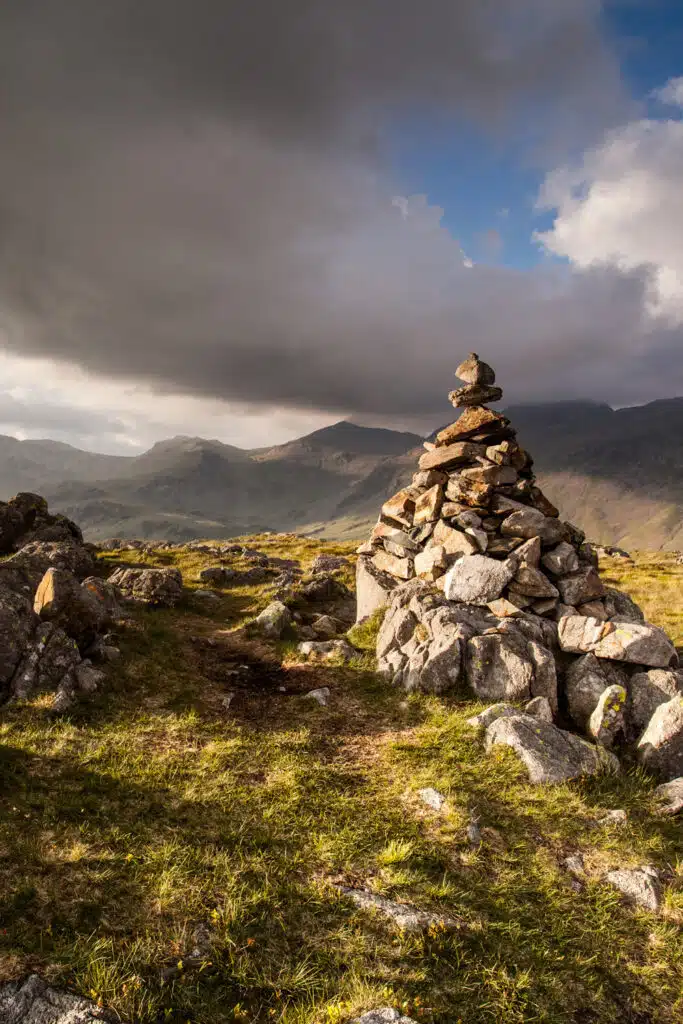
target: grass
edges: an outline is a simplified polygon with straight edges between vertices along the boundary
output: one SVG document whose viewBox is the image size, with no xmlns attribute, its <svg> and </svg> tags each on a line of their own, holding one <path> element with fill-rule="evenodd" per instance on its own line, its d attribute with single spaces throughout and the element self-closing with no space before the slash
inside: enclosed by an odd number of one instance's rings
<svg viewBox="0 0 683 1024">
<path fill-rule="evenodd" d="M 367 669 L 377 620 L 351 633 L 364 654 L 354 666 L 299 665 L 289 644 L 283 670 L 276 649 L 233 632 L 268 603 L 264 587 L 226 589 L 218 605 L 204 610 L 190 595 L 177 610 L 135 613 L 119 633 L 123 657 L 109 671 L 107 691 L 57 721 L 49 716 L 45 698 L 4 710 L 0 723 L 0 980 L 37 970 L 52 981 L 99 1000 L 128 1021 L 212 1024 L 232 1021 L 337 1024 L 373 1006 L 391 1005 L 428 1024 L 515 1024 L 519 1022 L 672 1024 L 683 1016 L 683 877 L 680 824 L 653 816 L 652 781 L 639 771 L 551 788 L 531 787 L 509 750 L 489 758 L 465 721 L 482 706 L 394 692 Z M 393 898 L 463 918 L 467 926 L 459 932 L 404 935 L 339 896 L 336 884 L 362 885 Z M 628 908 L 599 878 L 610 867 L 645 863 L 659 866 L 667 885 L 660 915 Z M 605 573 L 621 585 L 625 573 L 637 600 L 648 590 L 650 615 L 675 616 L 676 569 L 643 555 L 634 568 L 609 564 Z M 176 552 L 113 552 L 102 562 L 180 565 L 190 590 L 211 556 Z M 255 547 L 309 564 L 318 552 L 347 553 L 353 548 L 301 539 L 249 538 Z M 580 888 L 562 866 L 564 856 L 582 852 L 588 875 Z M 417 790 L 432 785 L 448 797 L 438 814 L 421 804 Z M 626 826 L 599 826 L 600 814 L 614 806 L 629 811 Z M 478 817 L 484 843 L 475 852 L 467 841 L 467 823 Z M 304 694 L 318 685 L 331 688 L 330 706 L 322 708 Z M 245 661 L 252 667 L 249 684 L 234 684 L 230 667 Z M 236 694 L 228 711 L 223 702 L 228 689 Z"/>
<path fill-rule="evenodd" d="M 676 552 L 633 552 L 633 564 L 622 559 L 604 558 L 601 563 L 601 574 L 606 583 L 628 592 L 643 609 L 648 619 L 666 629 L 676 645 L 683 647 L 683 565 L 676 565 Z"/>
</svg>

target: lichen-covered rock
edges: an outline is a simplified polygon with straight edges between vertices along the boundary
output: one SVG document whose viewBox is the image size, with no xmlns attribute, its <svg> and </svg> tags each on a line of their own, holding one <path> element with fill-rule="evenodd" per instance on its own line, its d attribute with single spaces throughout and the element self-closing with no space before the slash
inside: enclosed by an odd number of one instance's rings
<svg viewBox="0 0 683 1024">
<path fill-rule="evenodd" d="M 226 581 L 227 577 L 226 567 L 219 565 L 207 567 L 200 571 L 198 575 L 199 582 L 210 583 L 216 585 L 221 585 Z"/>
<path fill-rule="evenodd" d="M 68 570 L 49 568 L 39 585 L 34 598 L 34 611 L 42 620 L 52 622 L 61 628 L 82 647 L 92 643 L 98 634 L 106 630 L 112 623 L 118 612 L 115 587 L 105 581 L 92 576 L 81 584 Z"/>
<path fill-rule="evenodd" d="M 549 701 L 546 697 L 539 696 L 534 698 L 528 702 L 524 709 L 525 714 L 538 718 L 543 721 L 551 723 L 554 721 L 553 710 Z"/>
<path fill-rule="evenodd" d="M 285 631 L 290 625 L 292 621 L 292 616 L 288 607 L 279 601 L 272 601 L 255 619 L 253 625 L 264 637 L 271 639 L 280 639 Z"/>
<path fill-rule="evenodd" d="M 73 673 L 82 660 L 75 641 L 66 635 L 64 631 L 51 623 L 37 623 L 31 637 L 26 642 L 25 652 L 18 665 L 10 683 L 10 693 L 15 700 L 25 700 L 43 692 L 58 693 L 65 688 L 71 693 L 76 687 L 76 681 Z"/>
<path fill-rule="evenodd" d="M 527 770 L 530 781 L 535 784 L 563 782 L 586 775 L 592 775 L 604 770 L 618 771 L 619 763 L 616 757 L 602 748 L 594 746 L 571 733 L 561 730 L 554 725 L 524 714 L 498 718 L 486 729 L 486 748 L 488 752 L 496 745 L 506 745 L 515 751 Z"/>
<path fill-rule="evenodd" d="M 489 706 L 482 712 L 468 719 L 467 724 L 474 728 L 485 729 L 494 721 L 499 718 L 506 717 L 514 717 L 520 714 L 519 708 L 509 703 L 501 702 Z"/>
<path fill-rule="evenodd" d="M 614 685 L 604 690 L 599 699 L 596 707 L 590 717 L 588 724 L 588 734 L 600 745 L 607 748 L 611 748 L 619 736 L 624 736 L 626 731 L 626 719 L 625 715 L 627 696 L 627 692 L 622 686 Z"/>
<path fill-rule="evenodd" d="M 594 654 L 589 653 L 571 663 L 566 672 L 564 686 L 569 713 L 573 723 L 580 729 L 587 730 L 590 719 L 598 704 L 603 693 L 611 686 L 620 686 L 626 688 L 628 684 L 628 678 L 625 672 L 620 666 L 599 660 Z"/>
<path fill-rule="evenodd" d="M 674 779 L 683 774 L 683 695 L 679 694 L 667 702 L 660 704 L 655 711 L 637 745 L 637 756 L 643 766 L 665 781 Z"/>
<path fill-rule="evenodd" d="M 349 559 L 343 556 L 322 554 L 317 556 L 311 566 L 311 574 L 322 573 L 328 573 L 337 571 L 350 565 Z"/>
<path fill-rule="evenodd" d="M 577 653 L 588 652 L 594 653 L 598 658 L 615 660 L 655 667 L 668 667 L 676 658 L 676 651 L 671 641 L 663 630 L 652 625 L 620 621 L 602 622 L 594 618 L 576 615 L 562 617 L 557 625 L 560 645 L 564 651 Z"/>
<path fill-rule="evenodd" d="M 172 607 L 182 598 L 183 584 L 181 572 L 176 568 L 153 568 L 147 569 L 119 568 L 109 578 L 108 582 L 118 587 L 126 597 L 135 602 L 155 607 Z"/>
</svg>

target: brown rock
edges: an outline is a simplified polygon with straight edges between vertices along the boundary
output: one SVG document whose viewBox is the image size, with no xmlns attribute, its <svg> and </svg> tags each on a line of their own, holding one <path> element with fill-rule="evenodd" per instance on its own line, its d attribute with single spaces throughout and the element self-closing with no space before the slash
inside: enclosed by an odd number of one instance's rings
<svg viewBox="0 0 683 1024">
<path fill-rule="evenodd" d="M 608 617 L 604 604 L 598 600 L 587 602 L 577 607 L 577 611 L 579 615 L 588 616 L 592 617 L 601 621 L 607 621 Z"/>
<path fill-rule="evenodd" d="M 454 375 L 469 384 L 473 384 L 490 386 L 495 383 L 495 373 L 492 367 L 480 360 L 478 354 L 473 352 L 458 366 Z"/>
<path fill-rule="evenodd" d="M 391 541 L 394 545 L 399 546 L 405 549 L 404 553 L 407 554 L 419 550 L 419 543 L 406 533 L 396 527 L 380 521 L 373 529 L 371 536 L 371 541 Z"/>
<path fill-rule="evenodd" d="M 487 550 L 487 554 L 500 555 L 509 554 L 520 546 L 523 542 L 521 538 L 515 537 L 494 537 L 489 539 Z"/>
<path fill-rule="evenodd" d="M 378 571 L 388 573 L 395 577 L 408 580 L 414 575 L 414 565 L 412 559 L 399 557 L 381 549 L 376 552 L 372 559 L 372 562 Z"/>
<path fill-rule="evenodd" d="M 415 559 L 414 566 L 415 572 L 417 576 L 432 581 L 438 579 L 445 571 L 448 565 L 448 558 L 445 549 L 441 546 L 434 545 L 428 548 L 418 554 Z"/>
<path fill-rule="evenodd" d="M 501 388 L 494 386 L 490 386 L 470 384 L 449 393 L 448 398 L 455 408 L 482 405 L 487 403 L 500 401 L 503 397 L 503 393 Z"/>
<path fill-rule="evenodd" d="M 410 527 L 413 523 L 413 516 L 415 509 L 416 500 L 418 496 L 416 491 L 411 488 L 407 488 L 400 491 L 383 504 L 381 514 L 405 526 Z"/>
<path fill-rule="evenodd" d="M 556 598 L 560 595 L 557 589 L 540 570 L 528 565 L 523 564 L 518 569 L 513 581 L 514 589 L 523 594 L 536 598 Z"/>
<path fill-rule="evenodd" d="M 437 447 L 449 445 L 456 442 L 465 440 L 475 434 L 494 429 L 506 428 L 509 424 L 508 420 L 501 414 L 482 406 L 476 406 L 467 409 L 454 423 L 447 427 L 438 434 L 436 440 Z"/>
<path fill-rule="evenodd" d="M 479 550 L 476 540 L 467 534 L 448 525 L 441 519 L 435 528 L 429 545 L 442 547 L 447 555 L 453 560 L 452 556 L 458 557 L 464 555 L 476 554 Z"/>
<path fill-rule="evenodd" d="M 433 469 L 431 470 L 422 470 L 414 474 L 412 481 L 413 486 L 421 488 L 430 488 L 437 484 L 446 485 L 448 478 L 447 473 Z"/>
<path fill-rule="evenodd" d="M 482 465 L 471 468 L 466 468 L 460 471 L 460 478 L 484 483 L 497 487 L 515 483 L 517 479 L 517 472 L 512 466 L 496 465 Z"/>
<path fill-rule="evenodd" d="M 415 503 L 415 509 L 413 517 L 413 523 L 415 526 L 438 519 L 441 509 L 443 501 L 443 490 L 441 485 L 437 483 L 419 497 Z"/>
<path fill-rule="evenodd" d="M 558 586 L 563 602 L 577 607 L 605 595 L 605 589 L 596 570 L 590 566 L 558 581 Z"/>
<path fill-rule="evenodd" d="M 504 597 L 502 597 L 488 603 L 488 607 L 491 612 L 499 618 L 516 617 L 522 615 L 522 609 Z"/>
<path fill-rule="evenodd" d="M 472 480 L 459 475 L 451 477 L 446 488 L 446 497 L 451 501 L 455 501 L 470 507 L 484 509 L 492 497 L 494 490 L 493 486 L 476 480 Z"/>
<path fill-rule="evenodd" d="M 438 447 L 434 446 L 433 450 L 427 452 L 420 457 L 419 466 L 421 470 L 448 468 L 473 462 L 480 456 L 485 456 L 485 446 L 465 442 L 461 442 L 450 445 Z"/>
</svg>

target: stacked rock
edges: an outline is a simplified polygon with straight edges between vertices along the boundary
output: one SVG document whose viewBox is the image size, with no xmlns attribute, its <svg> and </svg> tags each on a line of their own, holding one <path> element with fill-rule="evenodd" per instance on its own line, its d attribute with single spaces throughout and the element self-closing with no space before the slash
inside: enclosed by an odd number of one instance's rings
<svg viewBox="0 0 683 1024">
<path fill-rule="evenodd" d="M 485 701 L 532 701 L 529 712 L 545 721 L 532 723 L 506 721 L 515 709 L 506 704 L 505 723 L 486 720 L 494 742 L 519 743 L 519 735 L 537 737 L 539 728 L 553 731 L 558 720 L 586 733 L 601 749 L 630 744 L 646 764 L 666 777 L 683 770 L 683 680 L 674 646 L 662 630 L 645 622 L 643 613 L 624 593 L 605 587 L 599 575 L 597 555 L 580 529 L 560 519 L 558 511 L 536 484 L 530 455 L 519 445 L 508 418 L 484 404 L 502 399 L 493 369 L 473 353 L 455 371 L 465 384 L 448 397 L 463 414 L 428 443 L 410 485 L 385 502 L 369 541 L 360 547 L 357 568 L 358 620 L 387 605 L 377 644 L 379 670 L 404 688 L 441 693 L 461 687 Z M 603 761 L 581 747 L 582 757 L 569 757 L 572 772 L 578 763 L 596 770 Z M 565 736 L 554 745 L 559 749 L 574 749 Z M 546 752 L 554 747 L 549 734 L 541 745 Z"/>
</svg>

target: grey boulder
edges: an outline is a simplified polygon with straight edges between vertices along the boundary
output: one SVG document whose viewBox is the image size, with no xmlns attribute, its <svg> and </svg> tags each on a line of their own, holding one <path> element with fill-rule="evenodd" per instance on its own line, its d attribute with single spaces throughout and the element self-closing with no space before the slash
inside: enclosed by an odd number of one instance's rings
<svg viewBox="0 0 683 1024">
<path fill-rule="evenodd" d="M 676 660 L 676 651 L 671 641 L 663 630 L 652 625 L 621 621 L 611 621 L 603 622 L 595 618 L 578 615 L 569 615 L 561 618 L 558 623 L 558 636 L 561 650 L 577 653 L 588 652 L 594 653 L 596 657 L 656 667 L 668 667 L 671 662 Z"/>
<path fill-rule="evenodd" d="M 637 758 L 643 766 L 665 781 L 674 779 L 683 774 L 683 695 L 679 694 L 668 702 L 660 704 L 655 711 L 637 745 Z"/>
<path fill-rule="evenodd" d="M 667 783 L 662 784 L 656 787 L 654 793 L 656 799 L 658 803 L 657 813 L 661 815 L 675 815 L 683 811 L 683 775 Z"/>
<path fill-rule="evenodd" d="M 516 570 L 516 566 L 477 554 L 459 558 L 446 575 L 444 589 L 445 596 L 449 601 L 480 605 L 485 605 L 501 596 L 503 589 L 511 580 Z"/>
<path fill-rule="evenodd" d="M 661 889 L 658 879 L 658 872 L 649 865 L 634 869 L 620 869 L 611 871 L 606 874 L 605 879 L 609 884 L 616 888 L 625 896 L 628 901 L 653 912 L 657 911 L 661 901 Z"/>
<path fill-rule="evenodd" d="M 285 631 L 290 625 L 292 621 L 292 617 L 289 608 L 280 601 L 273 601 L 255 618 L 254 623 L 255 628 L 265 637 L 269 639 L 280 639 Z"/>
<path fill-rule="evenodd" d="M 90 1001 L 73 994 L 57 990 L 49 986 L 38 975 L 32 975 L 25 980 L 6 983 L 0 986 L 0 1020 L 5 1024 L 89 1024 L 93 1022 L 114 1019 Z"/>
<path fill-rule="evenodd" d="M 505 745 L 514 750 L 526 768 L 530 782 L 535 784 L 558 783 L 607 770 L 618 771 L 619 763 L 616 757 L 602 748 L 594 746 L 571 733 L 565 732 L 554 725 L 524 714 L 498 718 L 487 728 L 485 740 L 487 752 L 497 745 Z"/>
</svg>

